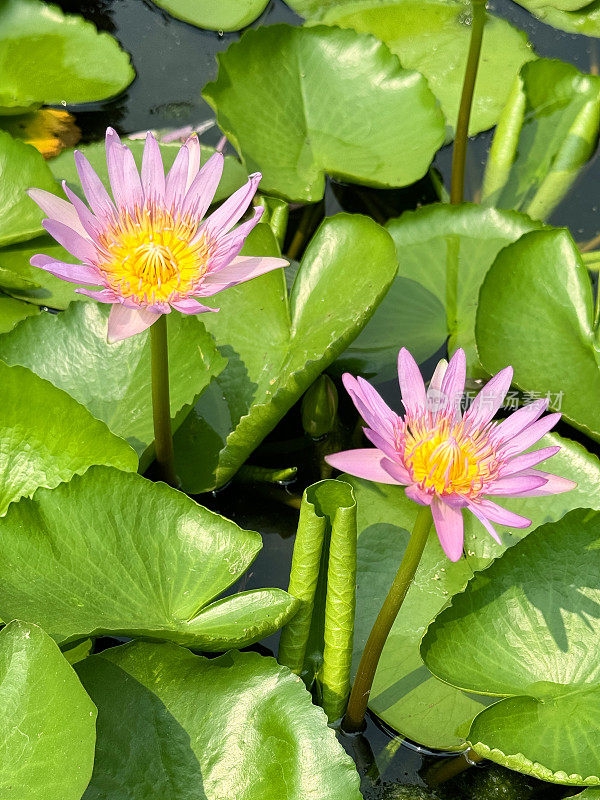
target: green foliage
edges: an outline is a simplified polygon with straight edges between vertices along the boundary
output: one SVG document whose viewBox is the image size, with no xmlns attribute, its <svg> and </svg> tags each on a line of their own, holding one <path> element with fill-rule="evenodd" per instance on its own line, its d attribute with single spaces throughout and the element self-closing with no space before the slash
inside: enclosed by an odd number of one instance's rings
<svg viewBox="0 0 600 800">
<path fill-rule="evenodd" d="M 432 91 L 439 100 L 446 119 L 448 139 L 452 139 L 457 119 L 471 31 L 470 7 L 460 0 L 345 0 L 311 18 L 321 22 L 372 34 L 387 44 L 392 52 L 398 56 L 403 67 L 416 70 L 425 76 Z M 470 136 L 491 127 L 496 123 L 508 98 L 510 87 L 522 64 L 536 57 L 523 32 L 515 29 L 507 21 L 487 13 L 481 56 L 469 126 Z"/>
<path fill-rule="evenodd" d="M 0 360 L 0 406 L 2 410 L 0 421 L 0 516 L 5 513 L 10 503 L 22 497 L 32 495 L 38 487 L 53 488 L 63 481 L 68 481 L 76 474 L 82 474 L 93 464 L 111 465 L 124 470 L 136 471 L 138 464 L 137 457 L 129 445 L 110 432 L 104 423 L 94 418 L 90 412 L 65 392 L 21 366 L 8 366 Z"/>
<path fill-rule="evenodd" d="M 600 784 L 599 731 L 596 721 L 600 706 L 600 664 L 596 648 L 590 646 L 600 631 L 600 518 L 597 512 L 579 508 L 556 522 L 544 525 L 475 577 L 430 626 L 422 642 L 422 655 L 429 669 L 441 679 L 461 689 L 495 698 L 506 697 L 477 715 L 467 738 L 477 753 L 496 762 L 538 778 L 562 784 Z"/>
<path fill-rule="evenodd" d="M 598 334 L 594 329 L 593 292 L 587 270 L 569 233 L 562 228 L 528 234 L 499 254 L 482 285 L 477 315 L 476 334 L 479 355 L 484 367 L 492 373 L 509 363 L 514 366 L 514 382 L 525 391 L 551 397 L 551 405 L 562 412 L 563 418 L 595 439 L 600 439 L 600 409 L 596 399 L 600 396 L 600 380 Z"/>
<path fill-rule="evenodd" d="M 109 304 L 77 303 L 59 315 L 44 314 L 26 321 L 16 329 L 0 339 L 0 358 L 11 364 L 22 364 L 71 395 L 119 436 L 128 440 L 140 456 L 146 453 L 143 463 L 147 466 L 150 456 L 147 450 L 154 438 L 151 401 L 149 331 L 113 344 L 107 344 L 106 337 Z M 171 411 L 176 427 L 199 395 L 225 366 L 226 361 L 218 352 L 212 339 L 197 317 L 172 314 L 168 320 Z"/>
<path fill-rule="evenodd" d="M 521 210 L 535 218 L 545 219 L 563 198 L 580 171 L 595 151 L 600 123 L 600 78 L 583 74 L 570 64 L 548 59 L 539 59 L 523 67 L 512 90 L 510 98 L 501 115 L 487 162 L 483 188 L 483 203 L 497 207 Z"/>
<path fill-rule="evenodd" d="M 235 31 L 245 27 L 255 20 L 264 10 L 268 4 L 269 0 L 221 0 L 217 3 L 212 0 L 152 0 L 157 5 L 176 17 L 199 27 L 219 31 Z"/>
<path fill-rule="evenodd" d="M 464 511 L 466 557 L 455 563 L 448 562 L 432 530 L 421 563 L 382 654 L 370 699 L 370 708 L 399 733 L 430 748 L 452 750 L 463 747 L 472 719 L 489 700 L 485 698 L 465 694 L 432 676 L 424 665 L 419 653 L 420 640 L 430 621 L 457 593 L 462 591 L 475 570 L 481 570 L 522 537 L 543 523 L 559 519 L 570 510 L 583 506 L 600 508 L 600 463 L 580 445 L 551 433 L 542 440 L 541 446 L 561 445 L 561 451 L 541 467 L 577 481 L 578 488 L 565 494 L 537 498 L 502 500 L 502 505 L 532 520 L 532 527 L 523 531 L 498 527 L 504 546 L 497 545 L 472 515 Z M 358 554 L 357 607 L 353 665 L 356 670 L 367 637 L 400 563 L 418 508 L 399 487 L 381 485 L 343 476 L 354 487 L 358 513 Z"/>
<path fill-rule="evenodd" d="M 219 74 L 216 81 L 205 86 L 203 96 L 216 111 L 218 123 L 241 155 L 249 172 L 262 171 L 262 190 L 292 201 L 313 202 L 323 198 L 326 173 L 345 181 L 383 187 L 409 185 L 424 175 L 444 137 L 443 117 L 424 78 L 416 72 L 405 70 L 387 47 L 370 36 L 323 26 L 302 29 L 284 25 L 276 25 L 247 31 L 240 40 L 219 56 Z"/>
<path fill-rule="evenodd" d="M 212 660 L 203 658 L 170 644 L 139 643 L 115 648 L 81 662 L 77 667 L 79 676 L 99 710 L 96 759 L 91 783 L 85 798 L 105 800 L 123 797 L 139 800 L 219 800 L 223 798 L 251 800 L 360 800 L 358 775 L 351 760 L 338 743 L 322 711 L 314 706 L 300 679 L 271 659 L 252 653 L 231 652 Z"/>
<path fill-rule="evenodd" d="M 45 215 L 31 199 L 26 195 L 26 191 L 33 186 L 52 192 L 58 192 L 58 187 L 48 166 L 39 152 L 32 146 L 0 130 L 0 246 L 29 239 L 43 232 L 41 222 Z M 0 252 L 0 266 L 6 266 L 2 261 Z"/>
<path fill-rule="evenodd" d="M 207 301 L 220 309 L 219 314 L 205 314 L 204 324 L 213 335 L 228 365 L 203 395 L 175 436 L 177 471 L 186 490 L 195 493 L 223 485 L 231 478 L 265 436 L 269 433 L 326 367 L 344 350 L 366 323 L 386 291 L 396 271 L 396 258 L 392 241 L 386 231 L 369 218 L 357 215 L 339 214 L 324 221 L 307 248 L 288 297 L 283 270 L 278 270 L 221 293 Z M 246 244 L 244 252 L 249 255 L 274 255 L 278 253 L 276 241 L 268 226 L 258 225 Z"/>
<path fill-rule="evenodd" d="M 335 721 L 344 714 L 349 693 L 355 611 L 356 558 L 356 504 L 352 488 L 343 481 L 325 480 L 306 489 L 303 496 L 291 570 L 288 592 L 300 601 L 300 610 L 282 631 L 278 660 L 297 674 L 302 674 L 310 687 L 316 679 L 322 706 L 330 721 Z"/>
<path fill-rule="evenodd" d="M 24 800 L 79 800 L 90 779 L 94 756 L 96 708 L 80 684 L 72 668 L 63 657 L 55 643 L 38 627 L 14 620 L 0 631 L 0 704 L 3 710 L 0 719 L 0 797 Z"/>
<path fill-rule="evenodd" d="M 296 610 L 297 602 L 279 588 L 250 591 L 214 600 L 249 568 L 262 546 L 261 537 L 196 504 L 193 500 L 161 483 L 154 484 L 137 475 L 98 466 L 54 490 L 38 490 L 33 499 L 13 505 L 2 522 L 0 612 L 2 619 L 23 618 L 33 620 L 63 643 L 105 634 L 164 639 L 211 651 L 246 646 L 279 629 Z"/>
<path fill-rule="evenodd" d="M 93 24 L 78 16 L 64 14 L 58 6 L 36 0 L 4 0 L 0 7 L 0 71 L 2 75 L 2 86 L 0 90 L 0 105 L 6 112 L 15 113 L 27 107 L 44 104 L 79 103 L 102 100 L 118 94 L 130 84 L 135 75 L 128 56 L 108 33 L 98 33 Z"/>
</svg>

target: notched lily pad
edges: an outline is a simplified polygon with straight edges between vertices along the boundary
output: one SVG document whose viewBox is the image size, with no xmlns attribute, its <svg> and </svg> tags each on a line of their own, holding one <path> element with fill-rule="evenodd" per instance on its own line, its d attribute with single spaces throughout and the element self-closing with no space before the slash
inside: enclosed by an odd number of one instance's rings
<svg viewBox="0 0 600 800">
<path fill-rule="evenodd" d="M 423 177 L 444 138 L 444 118 L 424 78 L 417 72 L 402 69 L 398 60 L 383 43 L 368 35 L 329 27 L 297 28 L 286 25 L 275 25 L 247 31 L 238 42 L 219 55 L 219 73 L 216 81 L 205 86 L 203 96 L 216 111 L 218 123 L 241 155 L 249 172 L 262 171 L 262 190 L 290 200 L 312 202 L 323 198 L 326 173 L 345 181 L 383 187 L 406 186 Z"/>
<path fill-rule="evenodd" d="M 167 640 L 210 652 L 246 646 L 278 630 L 297 609 L 297 601 L 281 589 L 263 589 L 236 594 L 214 601 L 246 571 L 262 547 L 260 534 L 244 530 L 163 483 L 152 483 L 137 475 L 99 466 L 51 491 L 39 490 L 32 499 L 14 504 L 0 523 L 5 550 L 0 567 L 0 618 L 27 618 L 37 623 L 63 644 L 94 636 L 117 635 Z"/>
</svg>

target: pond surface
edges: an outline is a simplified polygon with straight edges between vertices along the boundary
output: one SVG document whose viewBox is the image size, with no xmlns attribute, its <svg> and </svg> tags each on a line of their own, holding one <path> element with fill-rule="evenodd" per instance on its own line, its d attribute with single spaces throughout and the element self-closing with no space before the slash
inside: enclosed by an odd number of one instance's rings
<svg viewBox="0 0 600 800">
<path fill-rule="evenodd" d="M 125 93 L 112 101 L 69 109 L 75 114 L 84 142 L 101 139 L 108 124 L 125 134 L 152 129 L 198 126 L 213 119 L 212 111 L 200 95 L 204 84 L 217 76 L 216 54 L 227 49 L 240 34 L 203 31 L 171 17 L 150 2 L 142 0 L 58 0 L 63 10 L 81 14 L 94 22 L 99 29 L 110 32 L 130 54 L 138 76 Z M 301 465 L 298 481 L 291 488 L 232 484 L 215 494 L 197 499 L 244 527 L 262 532 L 265 547 L 255 564 L 231 591 L 268 586 L 287 588 L 297 516 L 298 497 L 304 486 L 320 477 L 315 472 L 312 445 L 299 428 L 299 409 L 295 409 L 253 457 L 251 462 L 280 467 Z M 343 742 L 358 763 L 361 774 L 377 775 L 372 765 L 373 755 L 388 763 L 383 781 L 424 785 L 423 774 L 435 759 L 417 746 L 405 744 L 398 748 L 392 734 L 371 719 L 364 736 Z M 495 0 L 488 8 L 526 32 L 538 55 L 572 63 L 584 72 L 597 72 L 600 58 L 598 40 L 561 32 L 542 23 L 509 0 Z M 600 184 L 600 166 L 597 156 L 584 168 L 572 190 L 550 218 L 550 224 L 569 227 L 576 241 L 586 241 L 599 233 L 597 188 Z M 470 788 L 457 788 L 457 796 L 485 800 L 490 797 L 522 799 L 564 797 L 566 790 L 530 781 L 509 791 L 493 783 L 479 791 L 480 775 L 473 776 Z M 474 199 L 480 184 L 491 133 L 479 135 L 470 145 L 467 164 L 466 199 Z M 328 186 L 324 211 L 329 215 L 340 210 L 364 211 L 363 196 L 352 187 Z M 301 24 L 301 19 L 279 0 L 273 0 L 254 26 L 278 23 Z M 436 199 L 426 180 L 414 190 L 392 194 L 399 210 Z M 434 163 L 449 187 L 452 150 L 450 146 L 440 150 Z M 202 143 L 214 146 L 221 136 L 213 125 L 200 136 Z M 363 789 L 366 798 L 384 797 L 366 776 Z M 437 362 L 437 355 L 422 367 L 426 373 Z M 272 651 L 276 646 L 276 636 L 264 643 Z"/>
</svg>

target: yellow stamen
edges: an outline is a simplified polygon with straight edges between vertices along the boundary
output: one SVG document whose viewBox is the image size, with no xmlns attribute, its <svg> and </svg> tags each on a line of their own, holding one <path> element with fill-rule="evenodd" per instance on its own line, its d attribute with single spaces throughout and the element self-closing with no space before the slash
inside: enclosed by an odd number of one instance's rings
<svg viewBox="0 0 600 800">
<path fill-rule="evenodd" d="M 195 220 L 174 215 L 168 210 L 151 206 L 136 210 L 135 214 L 122 214 L 117 223 L 103 233 L 100 241 L 107 258 L 98 266 L 104 273 L 109 287 L 122 296 L 143 303 L 167 302 L 177 296 L 185 296 L 195 288 L 206 271 L 213 247 L 211 242 L 204 236 L 192 244 L 199 225 Z"/>
<path fill-rule="evenodd" d="M 489 441 L 487 430 L 472 432 L 465 432 L 464 422 L 454 423 L 443 417 L 433 426 L 425 420 L 412 421 L 405 431 L 404 446 L 404 461 L 407 467 L 412 473 L 414 479 L 423 489 L 433 489 L 437 494 L 450 493 L 471 496 L 475 496 L 492 480 L 497 476 L 499 464 L 494 450 Z"/>
</svg>

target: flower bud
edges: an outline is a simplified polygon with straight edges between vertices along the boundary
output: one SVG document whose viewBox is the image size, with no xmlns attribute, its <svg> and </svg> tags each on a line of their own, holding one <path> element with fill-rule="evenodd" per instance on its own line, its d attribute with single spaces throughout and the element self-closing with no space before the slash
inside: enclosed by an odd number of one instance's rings
<svg viewBox="0 0 600 800">
<path fill-rule="evenodd" d="M 338 407 L 338 393 L 333 381 L 326 374 L 322 374 L 312 385 L 304 395 L 302 403 L 302 422 L 304 431 L 313 438 L 318 439 L 331 432 L 334 426 Z"/>
</svg>

